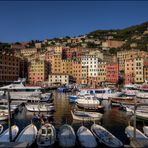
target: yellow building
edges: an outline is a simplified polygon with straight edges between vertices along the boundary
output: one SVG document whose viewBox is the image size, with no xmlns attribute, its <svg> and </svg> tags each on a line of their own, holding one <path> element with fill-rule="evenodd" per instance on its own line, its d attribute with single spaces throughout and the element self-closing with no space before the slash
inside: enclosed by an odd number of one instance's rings
<svg viewBox="0 0 148 148">
<path fill-rule="evenodd" d="M 55 46 L 54 49 L 55 53 L 57 53 L 61 54 L 62 52 L 62 48 L 64 47 L 60 46 Z"/>
<path fill-rule="evenodd" d="M 135 58 L 134 59 L 134 82 L 136 83 L 140 83 L 144 82 L 144 78 L 143 80 L 144 76 L 143 69 L 144 65 L 144 61 L 142 57 L 137 57 Z"/>
<path fill-rule="evenodd" d="M 98 83 L 106 81 L 106 62 L 98 62 L 98 81 L 97 79 Z"/>
<path fill-rule="evenodd" d="M 51 55 L 51 72 L 56 74 L 57 73 L 61 73 L 62 59 L 61 54 L 56 53 L 58 54 L 54 53 L 56 54 Z"/>
<path fill-rule="evenodd" d="M 43 84 L 41 83 L 45 81 L 48 80 L 49 69 L 49 65 L 48 62 L 45 61 L 45 60 L 40 60 L 38 59 L 30 61 L 28 69 L 28 77 L 29 83 L 37 85 L 35 84 Z"/>
<path fill-rule="evenodd" d="M 24 48 L 26 49 L 21 49 L 21 54 L 26 57 L 34 54 L 37 53 L 37 48 Z"/>
<path fill-rule="evenodd" d="M 144 51 L 134 50 L 124 50 L 126 51 L 121 51 L 117 52 L 117 55 L 119 67 L 119 71 L 124 71 L 125 65 L 125 61 L 132 58 L 137 58 L 135 57 L 140 56 L 144 58 L 145 56 L 145 59 L 148 55 L 148 53 Z"/>
<path fill-rule="evenodd" d="M 48 81 L 48 82 L 50 85 L 58 83 L 63 85 L 64 84 L 69 84 L 69 75 L 67 74 L 51 74 L 50 76 L 49 74 Z"/>
<path fill-rule="evenodd" d="M 69 61 L 70 60 L 62 60 L 61 63 L 61 73 L 66 74 L 70 74 L 69 69 L 69 64 L 70 66 Z"/>
</svg>

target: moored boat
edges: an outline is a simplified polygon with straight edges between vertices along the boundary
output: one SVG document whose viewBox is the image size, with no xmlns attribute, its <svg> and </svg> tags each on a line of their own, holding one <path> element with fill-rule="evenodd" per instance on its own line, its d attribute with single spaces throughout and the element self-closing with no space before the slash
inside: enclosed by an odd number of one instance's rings
<svg viewBox="0 0 148 148">
<path fill-rule="evenodd" d="M 97 124 L 93 124 L 91 127 L 91 130 L 92 132 L 95 136 L 100 142 L 105 144 L 106 145 L 110 147 L 119 147 L 123 146 L 123 143 L 117 138 L 107 130 L 103 127 Z"/>
<path fill-rule="evenodd" d="M 9 128 L 3 132 L 0 136 L 0 141 L 5 142 L 9 142 Z M 12 140 L 14 140 L 18 134 L 19 130 L 18 126 L 17 125 L 13 125 L 11 128 L 12 136 Z"/>
<path fill-rule="evenodd" d="M 111 99 L 110 97 L 111 103 L 111 104 L 117 106 L 121 104 L 128 105 L 133 105 L 138 102 L 136 101 L 138 100 L 134 101 L 136 100 L 132 97 L 112 97 Z"/>
<path fill-rule="evenodd" d="M 0 112 L 0 121 L 3 121 L 8 119 L 8 113 L 4 112 Z"/>
<path fill-rule="evenodd" d="M 144 126 L 143 129 L 144 133 L 148 138 L 148 126 Z"/>
<path fill-rule="evenodd" d="M 128 125 L 125 129 L 125 132 L 128 138 L 133 138 L 134 136 L 134 127 L 129 125 L 129 127 Z M 139 139 L 144 139 L 148 140 L 148 137 L 143 134 L 140 130 L 136 129 L 136 138 Z"/>
<path fill-rule="evenodd" d="M 37 144 L 39 148 L 43 148 L 48 147 L 48 148 L 54 145 L 54 144 L 56 140 L 56 131 L 53 125 L 49 124 L 46 124 L 42 126 L 39 131 L 37 137 Z"/>
<path fill-rule="evenodd" d="M 47 112 L 54 111 L 54 106 L 52 106 L 49 104 L 50 105 L 46 104 L 27 104 L 25 105 L 28 111 L 35 112 Z"/>
<path fill-rule="evenodd" d="M 77 106 L 80 108 L 88 109 L 89 110 L 93 110 L 91 109 L 96 110 L 103 110 L 104 107 L 101 105 L 100 106 L 100 101 L 95 97 L 91 95 L 87 96 L 86 96 L 82 98 L 78 98 L 76 101 Z"/>
<path fill-rule="evenodd" d="M 37 133 L 37 129 L 35 125 L 33 124 L 29 124 L 31 125 L 26 126 L 21 132 L 18 136 L 16 140 L 14 141 L 17 142 L 24 142 L 24 141 L 28 143 L 30 147 L 32 145 L 36 139 Z"/>
<path fill-rule="evenodd" d="M 82 126 L 78 129 L 77 133 L 78 139 L 81 145 L 82 146 L 88 148 L 93 148 L 97 146 L 97 144 L 96 140 L 94 136 L 89 129 L 83 126 Z"/>
<path fill-rule="evenodd" d="M 96 121 L 100 120 L 101 120 L 101 119 L 103 115 L 104 114 L 94 112 L 90 112 L 76 111 L 71 111 L 71 112 L 73 119 L 73 120 L 82 121 L 94 121 L 98 120 Z"/>
<path fill-rule="evenodd" d="M 76 136 L 73 128 L 71 128 L 73 127 L 67 124 L 65 124 L 61 126 L 59 130 L 58 137 L 59 141 L 59 145 L 62 147 L 71 147 L 75 146 L 76 140 Z"/>
<path fill-rule="evenodd" d="M 0 124 L 0 135 L 3 131 L 3 126 L 4 125 Z"/>
</svg>

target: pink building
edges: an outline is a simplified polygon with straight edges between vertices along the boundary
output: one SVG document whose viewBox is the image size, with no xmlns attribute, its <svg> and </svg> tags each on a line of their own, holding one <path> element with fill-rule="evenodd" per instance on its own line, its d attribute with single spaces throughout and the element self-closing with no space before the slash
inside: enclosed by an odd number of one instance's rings
<svg viewBox="0 0 148 148">
<path fill-rule="evenodd" d="M 125 63 L 125 84 L 130 84 L 134 83 L 134 60 L 132 59 L 128 59 L 130 60 L 126 60 Z"/>
<path fill-rule="evenodd" d="M 118 64 L 106 64 L 106 81 L 112 83 L 117 83 L 118 79 Z"/>
</svg>

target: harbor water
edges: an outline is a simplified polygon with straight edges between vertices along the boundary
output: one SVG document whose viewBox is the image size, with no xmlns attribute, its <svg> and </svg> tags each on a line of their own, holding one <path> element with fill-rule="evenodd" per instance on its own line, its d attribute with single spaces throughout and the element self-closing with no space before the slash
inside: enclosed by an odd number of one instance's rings
<svg viewBox="0 0 148 148">
<path fill-rule="evenodd" d="M 129 141 L 125 133 L 125 129 L 127 125 L 128 127 L 128 120 L 129 122 L 131 116 L 126 113 L 127 112 L 121 111 L 120 111 L 118 107 L 111 107 L 108 102 L 108 100 L 104 100 L 102 103 L 104 104 L 105 108 L 105 110 L 103 114 L 103 119 L 102 117 L 101 121 L 97 122 L 96 123 L 100 124 L 108 130 L 119 139 L 123 142 L 124 146 L 125 145 L 129 144 Z M 53 95 L 54 101 L 53 101 L 55 108 L 55 112 L 52 113 L 54 117 L 50 118 L 51 123 L 55 126 L 55 127 L 58 133 L 58 131 L 59 127 L 64 124 L 67 123 L 72 125 L 75 131 L 76 132 L 79 127 L 83 124 L 90 129 L 90 128 L 93 123 L 94 122 L 79 122 L 73 121 L 70 110 L 74 107 L 74 105 L 69 103 L 69 99 L 68 98 L 71 93 L 59 93 L 55 90 L 53 91 Z M 25 107 L 22 107 L 22 110 L 17 113 L 14 116 L 13 114 L 12 124 L 15 124 L 19 126 L 20 131 L 20 133 L 23 128 L 31 123 L 31 120 L 34 114 L 33 112 L 28 112 Z M 143 124 L 142 122 L 138 122 L 137 124 L 137 128 L 141 130 L 142 130 Z M 5 129 L 8 128 L 8 123 L 7 121 L 3 122 L 5 121 L 1 122 L 0 123 L 1 124 L 3 124 Z M 41 124 L 38 120 L 35 124 L 39 130 Z M 99 146 L 103 147 L 107 147 L 98 142 L 98 148 Z M 76 147 L 80 147 L 80 145 L 77 139 Z M 57 143 L 56 142 L 55 147 L 59 147 L 58 144 L 58 140 Z M 50 113 L 41 113 L 41 115 L 48 114 Z M 35 144 L 31 147 L 37 147 L 37 145 Z"/>
</svg>

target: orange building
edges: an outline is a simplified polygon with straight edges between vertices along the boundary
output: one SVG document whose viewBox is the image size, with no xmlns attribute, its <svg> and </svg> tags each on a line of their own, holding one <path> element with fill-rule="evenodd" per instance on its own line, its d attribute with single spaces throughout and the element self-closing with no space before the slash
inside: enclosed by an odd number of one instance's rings
<svg viewBox="0 0 148 148">
<path fill-rule="evenodd" d="M 72 75 L 74 79 L 75 79 L 77 84 L 81 84 L 82 76 L 82 66 L 81 61 L 73 61 L 71 66 L 72 68 Z"/>
<path fill-rule="evenodd" d="M 19 78 L 20 70 L 20 65 L 21 59 L 18 57 L 17 57 L 10 53 L 2 52 L 0 54 L 0 80 L 1 82 L 8 81 L 14 81 L 18 79 Z"/>
<path fill-rule="evenodd" d="M 98 78 L 97 82 L 99 83 L 107 81 L 106 80 L 106 62 L 98 62 Z"/>
<path fill-rule="evenodd" d="M 130 60 L 126 60 L 125 63 L 125 84 L 133 84 L 134 82 L 134 60 L 132 59 L 128 59 Z"/>
<path fill-rule="evenodd" d="M 49 69 L 49 65 L 48 62 L 44 61 L 46 60 L 41 60 L 38 59 L 30 61 L 28 69 L 28 80 L 30 84 L 38 85 L 39 84 L 43 84 L 41 83 L 45 81 L 48 80 Z"/>
<path fill-rule="evenodd" d="M 57 73 L 61 73 L 61 65 L 62 61 L 61 54 L 57 54 L 59 53 L 55 54 L 57 53 L 54 54 L 50 56 L 51 68 L 51 72 L 55 74 Z"/>
</svg>

